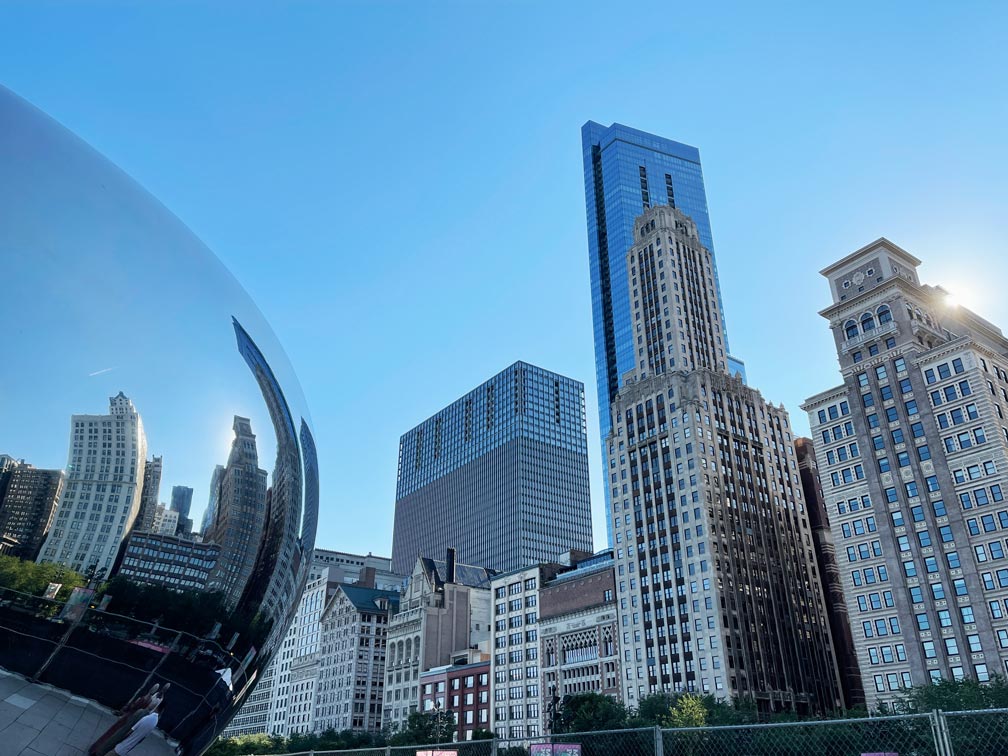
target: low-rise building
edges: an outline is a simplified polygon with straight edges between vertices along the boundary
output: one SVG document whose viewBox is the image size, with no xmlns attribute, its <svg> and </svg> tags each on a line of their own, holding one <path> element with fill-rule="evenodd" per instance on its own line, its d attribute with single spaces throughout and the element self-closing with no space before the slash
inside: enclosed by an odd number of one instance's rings
<svg viewBox="0 0 1008 756">
<path fill-rule="evenodd" d="M 383 721 L 388 726 L 401 728 L 411 713 L 419 710 L 420 672 L 449 663 L 457 652 L 473 648 L 489 653 L 490 633 L 490 578 L 495 574 L 493 570 L 456 563 L 454 550 L 449 548 L 445 562 L 419 556 L 398 607 L 389 624 Z"/>
<path fill-rule="evenodd" d="M 117 575 L 136 582 L 163 586 L 180 591 L 202 591 L 206 589 L 208 580 L 216 565 L 221 548 L 216 544 L 206 543 L 179 536 L 154 533 L 134 532 L 127 538 Z"/>
<path fill-rule="evenodd" d="M 555 576 L 544 584 L 540 592 L 540 609 L 539 630 L 542 673 L 542 722 L 550 730 L 550 714 L 558 701 L 568 695 L 593 692 L 620 698 L 619 628 L 615 595 L 614 559 L 612 550 L 607 550 L 579 562 L 572 568 Z"/>
<path fill-rule="evenodd" d="M 421 696 L 421 709 L 426 713 L 443 711 L 452 716 L 455 724 L 454 741 L 471 741 L 475 731 L 490 729 L 490 661 L 486 654 L 476 651 L 469 651 L 456 658 L 452 664 L 437 667 L 422 673 L 420 678 Z"/>
</svg>

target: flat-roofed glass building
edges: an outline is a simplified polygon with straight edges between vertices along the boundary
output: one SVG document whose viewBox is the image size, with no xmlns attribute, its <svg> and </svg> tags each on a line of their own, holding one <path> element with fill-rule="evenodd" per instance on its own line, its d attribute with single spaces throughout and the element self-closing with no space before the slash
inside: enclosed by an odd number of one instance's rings
<svg viewBox="0 0 1008 756">
<path fill-rule="evenodd" d="M 455 547 L 460 562 L 502 571 L 543 562 L 573 548 L 590 550 L 592 545 L 584 390 L 583 383 L 519 361 L 404 434 L 400 441 L 392 563 L 394 573 L 409 574 L 418 556 L 435 556 Z"/>
<path fill-rule="evenodd" d="M 657 205 L 670 205 L 683 211 L 696 225 L 700 241 L 711 254 L 719 312 L 723 309 L 699 150 L 694 147 L 615 123 L 608 127 L 589 120 L 582 128 L 582 139 L 596 368 L 601 439 L 605 440 L 611 428 L 610 407 L 625 374 L 635 368 L 635 334 L 631 318 L 626 256 L 633 243 L 634 220 L 647 209 Z M 745 381 L 744 363 L 730 355 L 725 323 L 721 322 L 719 328 L 730 374 L 741 373 Z M 675 291 L 668 291 L 669 306 L 674 307 Z M 674 364 L 673 368 L 689 369 L 689 365 Z M 611 546 L 611 526 L 606 526 Z"/>
</svg>

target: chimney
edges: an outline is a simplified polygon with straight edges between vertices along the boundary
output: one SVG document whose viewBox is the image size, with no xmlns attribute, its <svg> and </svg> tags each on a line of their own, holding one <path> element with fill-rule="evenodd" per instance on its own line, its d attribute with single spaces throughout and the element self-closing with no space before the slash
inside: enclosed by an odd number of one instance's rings
<svg viewBox="0 0 1008 756">
<path fill-rule="evenodd" d="M 364 567 L 361 571 L 357 583 L 359 586 L 372 589 L 376 587 L 376 572 L 374 567 Z"/>
<path fill-rule="evenodd" d="M 446 571 L 445 582 L 454 584 L 456 581 L 456 552 L 455 548 L 448 548 L 446 556 Z"/>
</svg>

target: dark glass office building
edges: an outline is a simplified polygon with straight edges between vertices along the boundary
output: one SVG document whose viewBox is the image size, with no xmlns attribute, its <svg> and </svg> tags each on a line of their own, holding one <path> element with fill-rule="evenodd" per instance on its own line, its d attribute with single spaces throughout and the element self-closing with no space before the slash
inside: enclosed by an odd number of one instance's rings
<svg viewBox="0 0 1008 756">
<path fill-rule="evenodd" d="M 696 225 L 701 244 L 715 256 L 699 152 L 697 148 L 614 123 L 609 128 L 590 120 L 582 128 L 582 138 L 598 398 L 601 440 L 605 441 L 611 426 L 610 407 L 625 374 L 635 368 L 635 338 L 631 322 L 626 256 L 633 242 L 634 221 L 649 207 L 668 204 L 679 209 L 691 218 Z M 740 373 L 745 381 L 744 363 L 729 355 L 727 369 L 733 374 Z M 714 281 L 719 311 L 723 311 L 716 261 L 714 261 Z M 729 352 L 726 328 L 722 327 L 724 350 Z M 607 533 L 612 546 L 611 526 L 607 516 Z"/>
<path fill-rule="evenodd" d="M 547 561 L 573 548 L 591 551 L 592 543 L 584 391 L 583 383 L 519 361 L 403 435 L 400 441 L 392 562 L 393 573 L 410 574 L 418 556 L 438 556 L 455 547 L 459 562 L 504 571 Z"/>
</svg>

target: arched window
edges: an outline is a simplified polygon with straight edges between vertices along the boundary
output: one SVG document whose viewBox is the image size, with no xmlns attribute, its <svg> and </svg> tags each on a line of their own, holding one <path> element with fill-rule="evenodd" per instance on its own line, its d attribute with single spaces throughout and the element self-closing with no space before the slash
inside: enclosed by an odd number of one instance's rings
<svg viewBox="0 0 1008 756">
<path fill-rule="evenodd" d="M 881 325 L 892 321 L 892 314 L 888 305 L 881 305 L 877 310 L 877 316 L 879 324 Z"/>
<path fill-rule="evenodd" d="M 875 329 L 875 321 L 873 316 L 870 313 L 866 313 L 861 316 L 861 328 L 864 333 Z"/>
<path fill-rule="evenodd" d="M 845 334 L 847 339 L 855 338 L 858 334 L 858 328 L 857 324 L 854 320 L 850 320 L 845 323 Z"/>
<path fill-rule="evenodd" d="M 415 660 L 419 661 L 420 649 L 420 636 L 415 636 L 414 651 Z"/>
</svg>

